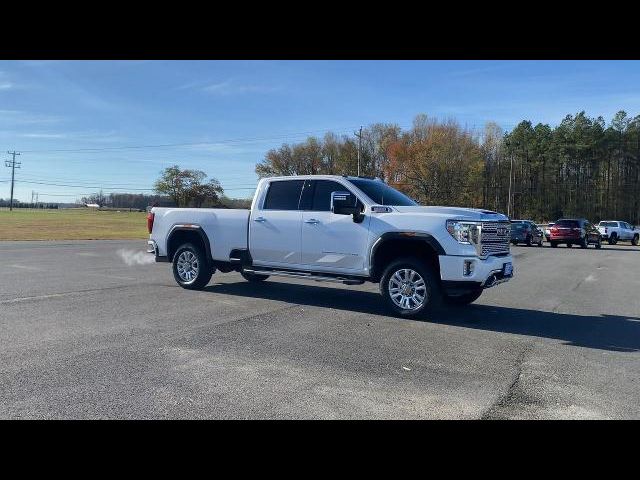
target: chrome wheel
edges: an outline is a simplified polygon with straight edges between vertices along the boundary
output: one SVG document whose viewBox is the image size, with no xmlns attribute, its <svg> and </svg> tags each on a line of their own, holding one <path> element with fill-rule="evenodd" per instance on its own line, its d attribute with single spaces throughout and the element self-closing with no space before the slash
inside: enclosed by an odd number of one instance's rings
<svg viewBox="0 0 640 480">
<path fill-rule="evenodd" d="M 183 282 L 192 282 L 198 277 L 199 269 L 199 264 L 198 259 L 192 251 L 186 250 L 181 252 L 177 261 L 177 271 L 178 275 Z"/>
<path fill-rule="evenodd" d="M 421 275 L 414 270 L 407 268 L 396 271 L 389 280 L 388 287 L 390 297 L 396 306 L 406 310 L 417 310 L 424 304 L 427 298 L 427 291 L 425 282 Z"/>
</svg>

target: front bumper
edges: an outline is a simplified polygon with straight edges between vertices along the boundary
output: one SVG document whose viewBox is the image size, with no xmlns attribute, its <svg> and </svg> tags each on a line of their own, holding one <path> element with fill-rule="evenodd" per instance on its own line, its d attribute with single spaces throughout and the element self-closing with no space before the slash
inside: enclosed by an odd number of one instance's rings
<svg viewBox="0 0 640 480">
<path fill-rule="evenodd" d="M 490 256 L 484 260 L 477 257 L 469 256 L 458 256 L 444 255 L 439 257 L 441 279 L 445 287 L 452 287 L 464 289 L 485 288 L 489 288 L 508 281 L 514 276 L 515 269 L 509 277 L 504 275 L 505 264 L 510 263 L 513 267 L 513 259 L 511 255 L 495 256 Z M 473 271 L 468 275 L 464 275 L 465 261 L 473 263 Z"/>
</svg>

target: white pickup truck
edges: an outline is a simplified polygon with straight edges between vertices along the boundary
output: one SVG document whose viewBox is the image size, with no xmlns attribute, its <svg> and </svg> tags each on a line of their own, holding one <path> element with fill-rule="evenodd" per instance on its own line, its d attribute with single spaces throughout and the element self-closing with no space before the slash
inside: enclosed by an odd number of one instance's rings
<svg viewBox="0 0 640 480">
<path fill-rule="evenodd" d="M 462 305 L 474 302 L 485 289 L 507 281 L 513 276 L 513 265 L 510 253 L 510 225 L 507 217 L 495 212 L 478 209 L 420 206 L 410 198 L 379 180 L 360 177 L 312 175 L 266 178 L 259 181 L 250 210 L 178 208 L 152 208 L 147 219 L 150 236 L 148 251 L 155 254 L 156 261 L 171 262 L 176 283 L 187 289 L 203 289 L 216 270 L 223 272 L 238 271 L 249 282 L 262 282 L 272 275 L 356 285 L 366 281 L 379 283 L 381 294 L 392 311 L 402 316 L 411 317 L 437 308 L 443 303 Z"/>
<path fill-rule="evenodd" d="M 609 244 L 614 245 L 619 241 L 631 241 L 632 244 L 636 246 L 640 243 L 640 229 L 637 228 L 623 221 L 608 221 L 600 221 L 597 226 L 603 240 L 607 240 Z"/>
</svg>

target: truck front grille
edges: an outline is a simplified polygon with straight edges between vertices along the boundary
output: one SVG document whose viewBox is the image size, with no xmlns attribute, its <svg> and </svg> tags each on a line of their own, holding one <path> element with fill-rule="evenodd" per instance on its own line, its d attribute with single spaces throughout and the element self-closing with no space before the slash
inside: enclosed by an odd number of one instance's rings
<svg viewBox="0 0 640 480">
<path fill-rule="evenodd" d="M 480 251 L 481 256 L 486 256 L 504 254 L 508 254 L 510 251 L 510 245 L 511 235 L 509 222 L 484 222 L 481 226 L 481 232 Z"/>
</svg>

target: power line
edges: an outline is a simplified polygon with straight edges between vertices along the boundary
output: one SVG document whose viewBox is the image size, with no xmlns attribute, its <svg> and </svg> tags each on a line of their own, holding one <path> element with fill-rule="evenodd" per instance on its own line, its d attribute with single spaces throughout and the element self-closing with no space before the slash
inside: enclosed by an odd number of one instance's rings
<svg viewBox="0 0 640 480">
<path fill-rule="evenodd" d="M 295 132 L 271 136 L 259 137 L 250 137 L 230 139 L 226 139 L 209 142 L 189 142 L 145 145 L 139 145 L 93 148 L 81 148 L 73 149 L 73 148 L 59 149 L 22 150 L 23 153 L 59 153 L 94 152 L 135 149 L 166 148 L 193 146 L 200 146 L 224 144 L 243 143 L 277 139 L 286 139 L 295 136 L 306 135 L 314 133 L 322 132 L 326 133 L 332 131 L 329 129 L 322 129 L 320 130 L 313 130 L 301 132 Z M 339 129 L 339 133 L 344 133 L 345 129 Z"/>
</svg>

